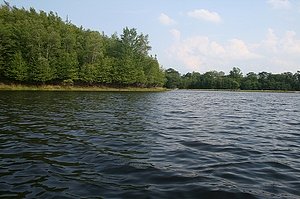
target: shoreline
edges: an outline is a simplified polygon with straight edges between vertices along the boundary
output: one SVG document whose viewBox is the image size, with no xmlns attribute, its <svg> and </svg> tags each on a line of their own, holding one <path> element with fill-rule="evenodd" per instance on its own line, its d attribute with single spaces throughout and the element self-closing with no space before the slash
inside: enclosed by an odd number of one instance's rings
<svg viewBox="0 0 300 199">
<path fill-rule="evenodd" d="M 243 90 L 239 89 L 239 90 L 221 89 L 178 89 L 180 90 L 197 91 L 208 91 L 225 92 L 245 92 L 249 93 L 253 92 L 266 93 L 296 93 L 300 94 L 300 91 L 284 90 Z"/>
<path fill-rule="evenodd" d="M 124 87 L 118 88 L 120 87 L 98 86 L 84 86 L 56 85 L 47 84 L 43 85 L 34 85 L 12 84 L 8 84 L 0 83 L 0 91 L 80 91 L 85 92 L 83 91 L 90 92 L 161 92 L 178 90 L 197 91 L 203 91 L 228 92 L 245 92 L 252 93 L 250 92 L 269 93 L 295 93 L 300 94 L 300 91 L 278 90 L 245 90 L 211 89 L 170 89 L 162 87 L 152 87 L 148 88 L 138 87 Z"/>
<path fill-rule="evenodd" d="M 119 88 L 115 87 L 99 86 L 74 86 L 54 85 L 32 85 L 12 84 L 1 84 L 0 82 L 0 91 L 80 91 L 85 92 L 83 91 L 90 92 L 161 92 L 168 91 L 168 89 L 161 87 L 141 88 L 143 87 L 129 87 Z"/>
</svg>

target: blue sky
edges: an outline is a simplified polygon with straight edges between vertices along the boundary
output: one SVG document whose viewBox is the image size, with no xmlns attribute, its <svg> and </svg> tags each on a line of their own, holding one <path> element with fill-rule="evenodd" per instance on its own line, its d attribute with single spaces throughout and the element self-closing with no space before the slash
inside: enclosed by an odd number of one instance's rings
<svg viewBox="0 0 300 199">
<path fill-rule="evenodd" d="M 85 28 L 102 31 L 106 34 L 121 33 L 124 27 L 137 28 L 138 32 L 148 34 L 152 48 L 151 54 L 156 54 L 161 65 L 165 68 L 171 67 L 182 73 L 197 71 L 202 73 L 212 70 L 223 71 L 227 73 L 235 66 L 240 68 L 245 74 L 251 71 L 258 72 L 265 71 L 275 73 L 279 73 L 287 71 L 296 72 L 300 69 L 300 0 L 294 0 L 190 0 L 153 0 L 149 1 L 127 0 L 87 0 L 83 1 L 75 0 L 53 0 L 49 1 L 33 0 L 10 0 L 10 4 L 19 7 L 33 7 L 38 10 L 53 11 L 64 19 L 68 16 L 72 23 Z"/>
</svg>

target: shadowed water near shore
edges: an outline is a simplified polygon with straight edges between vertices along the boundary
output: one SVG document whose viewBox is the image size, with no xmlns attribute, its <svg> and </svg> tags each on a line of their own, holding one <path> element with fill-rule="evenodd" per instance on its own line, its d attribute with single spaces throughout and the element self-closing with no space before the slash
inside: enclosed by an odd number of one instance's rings
<svg viewBox="0 0 300 199">
<path fill-rule="evenodd" d="M 141 93 L 135 92 L 126 93 L 110 92 L 29 92 L 0 91 L 0 196 L 4 198 L 174 198 L 300 198 L 300 155 L 299 151 L 300 141 L 300 95 L 292 93 L 255 93 L 211 92 L 178 90 L 160 93 L 146 92 Z"/>
</svg>

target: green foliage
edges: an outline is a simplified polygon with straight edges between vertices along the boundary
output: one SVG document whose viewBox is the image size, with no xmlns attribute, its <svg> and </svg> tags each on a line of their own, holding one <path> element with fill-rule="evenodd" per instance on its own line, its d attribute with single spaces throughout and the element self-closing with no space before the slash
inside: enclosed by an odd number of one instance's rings
<svg viewBox="0 0 300 199">
<path fill-rule="evenodd" d="M 124 86 L 142 86 L 146 87 L 157 86 L 162 86 L 164 79 L 164 72 L 160 69 L 158 61 L 149 55 L 150 46 L 149 45 L 148 35 L 139 34 L 135 29 L 124 28 L 123 32 L 119 37 L 116 33 L 110 37 L 96 31 L 85 30 L 81 27 L 79 28 L 69 22 L 65 22 L 58 16 L 52 12 L 48 13 L 42 11 L 38 12 L 32 8 L 28 10 L 11 7 L 7 4 L 0 7 L 0 78 L 10 80 L 29 83 L 40 83 L 55 82 L 65 84 L 98 84 Z"/>
<path fill-rule="evenodd" d="M 293 81 L 294 79 L 293 84 L 293 88 L 296 90 L 300 90 L 300 71 L 296 71 L 298 72 L 293 75 Z"/>
<path fill-rule="evenodd" d="M 78 80 L 78 63 L 77 56 L 76 52 L 69 53 L 64 51 L 59 56 L 56 70 L 58 76 L 56 77 L 60 80 L 65 80 L 69 79 L 74 80 Z"/>
<path fill-rule="evenodd" d="M 124 27 L 123 33 L 121 36 L 122 43 L 125 48 L 125 50 L 130 50 L 136 53 L 136 54 L 147 55 L 149 51 L 150 49 L 151 51 L 151 47 L 149 46 L 148 35 L 144 36 L 143 34 L 138 35 L 136 29 L 129 29 L 127 26 L 125 29 Z"/>
<path fill-rule="evenodd" d="M 229 77 L 238 81 L 242 79 L 243 77 L 243 75 L 241 71 L 238 67 L 232 67 L 234 68 L 230 71 L 229 76 Z"/>
<path fill-rule="evenodd" d="M 258 75 L 253 72 L 251 72 L 247 74 L 246 77 L 243 78 L 241 84 L 241 89 L 248 90 L 258 90 L 260 87 L 258 80 Z"/>
<path fill-rule="evenodd" d="M 28 76 L 28 68 L 27 64 L 23 58 L 21 52 L 17 52 L 13 57 L 12 61 L 11 62 L 6 69 L 6 76 L 12 79 L 19 81 L 26 81 L 26 80 Z"/>
<path fill-rule="evenodd" d="M 248 73 L 246 76 L 243 76 L 241 70 L 235 67 L 230 71 L 229 75 L 225 75 L 224 72 L 210 71 L 203 74 L 196 72 L 186 74 L 181 76 L 178 72 L 173 69 L 167 69 L 166 74 L 167 81 L 165 85 L 168 88 L 176 88 L 176 87 L 188 89 L 223 89 L 238 90 L 238 89 L 247 90 L 300 90 L 300 71 L 294 74 L 287 72 L 280 74 L 275 74 L 264 72 L 257 74 L 253 72 Z"/>
<path fill-rule="evenodd" d="M 47 13 L 43 11 L 38 12 L 32 8 L 28 10 L 11 7 L 6 4 L 0 7 L 0 79 L 2 80 L 36 84 L 54 82 L 66 85 L 80 84 L 96 84 L 120 86 L 158 87 L 163 85 L 168 88 L 215 89 L 280 90 L 300 90 L 300 71 L 294 74 L 288 72 L 280 74 L 274 74 L 263 72 L 256 74 L 252 72 L 244 76 L 239 68 L 234 67 L 227 76 L 224 72 L 210 71 L 203 74 L 196 72 L 188 73 L 181 76 L 179 72 L 171 68 L 165 71 L 161 68 L 157 59 L 148 54 L 151 49 L 147 35 L 139 34 L 136 29 L 124 28 L 121 35 L 114 34 L 110 36 L 95 31 L 87 30 L 64 21 L 53 12 Z"/>
<path fill-rule="evenodd" d="M 53 75 L 53 72 L 50 67 L 49 61 L 45 58 L 41 56 L 39 56 L 37 60 L 32 67 L 31 75 L 31 79 L 36 82 L 39 82 L 44 83 L 52 79 Z"/>
<path fill-rule="evenodd" d="M 174 89 L 175 88 L 179 88 L 181 85 L 181 80 L 180 73 L 177 71 L 171 68 L 170 68 L 165 71 L 166 81 L 165 86 L 168 88 Z"/>
<path fill-rule="evenodd" d="M 159 64 L 156 58 L 150 57 L 148 57 L 146 61 L 144 61 L 145 84 L 152 87 L 160 86 L 164 86 L 163 85 L 165 81 L 165 78 L 163 69 L 159 67 Z"/>
<path fill-rule="evenodd" d="M 86 64 L 82 66 L 80 73 L 80 79 L 84 82 L 86 82 L 90 84 L 94 82 L 95 82 L 96 72 L 97 72 L 96 67 L 94 64 Z"/>
</svg>

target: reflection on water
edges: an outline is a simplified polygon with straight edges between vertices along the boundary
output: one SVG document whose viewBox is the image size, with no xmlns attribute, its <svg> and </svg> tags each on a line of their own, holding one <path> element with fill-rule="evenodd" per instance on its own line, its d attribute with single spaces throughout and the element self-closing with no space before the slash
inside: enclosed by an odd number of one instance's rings
<svg viewBox="0 0 300 199">
<path fill-rule="evenodd" d="M 300 94 L 211 92 L 189 91 L 176 91 L 160 93 L 63 92 L 2 92 L 0 94 L 0 196 L 5 198 L 123 198 L 300 198 L 300 155 L 299 151 L 300 141 Z"/>
</svg>

